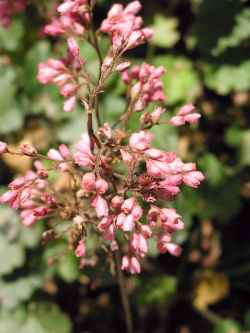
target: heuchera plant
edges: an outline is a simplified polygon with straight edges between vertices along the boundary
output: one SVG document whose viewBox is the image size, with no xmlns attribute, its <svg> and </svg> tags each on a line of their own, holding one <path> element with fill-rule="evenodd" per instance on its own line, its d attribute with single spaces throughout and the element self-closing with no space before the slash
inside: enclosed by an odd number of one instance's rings
<svg viewBox="0 0 250 333">
<path fill-rule="evenodd" d="M 38 80 L 43 84 L 53 84 L 58 86 L 61 95 L 65 97 L 64 112 L 73 112 L 76 103 L 80 103 L 85 111 L 87 120 L 86 129 L 79 142 L 71 149 L 62 143 L 57 149 L 49 149 L 47 156 L 42 156 L 33 146 L 23 143 L 18 151 L 14 151 L 4 142 L 0 143 L 0 154 L 28 155 L 34 162 L 34 168 L 25 175 L 17 178 L 9 184 L 9 190 L 0 197 L 0 202 L 20 211 L 23 225 L 30 227 L 41 220 L 46 221 L 47 231 L 42 235 L 46 241 L 58 238 L 56 226 L 59 220 L 68 222 L 68 228 L 62 237 L 67 237 L 69 246 L 81 260 L 82 266 L 89 261 L 87 250 L 88 236 L 92 233 L 98 234 L 100 247 L 111 253 L 122 253 L 119 269 L 135 274 L 141 273 L 141 264 L 148 251 L 148 239 L 154 240 L 160 253 L 168 253 L 178 257 L 181 253 L 181 247 L 173 242 L 173 236 L 175 232 L 184 228 L 182 217 L 169 204 L 180 192 L 183 184 L 196 189 L 204 179 L 203 174 L 196 169 L 195 163 L 185 163 L 173 152 L 159 150 L 152 146 L 153 135 L 149 129 L 160 124 L 178 126 L 197 123 L 200 115 L 191 104 L 182 106 L 176 115 L 168 121 L 160 119 L 166 111 L 162 106 L 165 100 L 161 77 L 166 73 L 162 66 L 157 68 L 146 63 L 134 66 L 122 58 L 126 52 L 150 40 L 153 34 L 151 28 L 143 28 L 143 19 L 137 15 L 141 8 L 140 1 L 133 1 L 125 7 L 120 4 L 114 4 L 98 30 L 94 30 L 93 15 L 94 1 L 84 0 L 67 0 L 58 6 L 56 16 L 44 27 L 44 32 L 55 37 L 59 36 L 67 40 L 67 55 L 62 59 L 50 59 L 39 65 Z M 127 107 L 115 124 L 101 121 L 98 98 L 105 92 L 105 86 L 111 75 L 117 72 L 121 73 L 121 78 L 126 86 Z M 81 57 L 78 43 L 89 43 L 95 48 L 99 61 L 99 76 L 96 82 L 86 68 L 86 60 Z M 70 188 L 64 193 L 57 191 L 49 174 L 56 171 L 59 175 L 66 174 L 70 177 Z M 128 122 L 135 111 L 141 114 L 137 132 L 131 133 L 128 129 Z M 110 37 L 110 45 L 107 54 L 103 55 L 99 46 L 99 40 L 104 33 Z M 6 8 L 6 16 L 0 18 L 4 24 L 9 21 L 9 12 L 15 10 L 4 1 Z M 155 107 L 151 113 L 147 108 L 150 104 Z M 20 6 L 25 3 L 20 0 Z"/>
</svg>

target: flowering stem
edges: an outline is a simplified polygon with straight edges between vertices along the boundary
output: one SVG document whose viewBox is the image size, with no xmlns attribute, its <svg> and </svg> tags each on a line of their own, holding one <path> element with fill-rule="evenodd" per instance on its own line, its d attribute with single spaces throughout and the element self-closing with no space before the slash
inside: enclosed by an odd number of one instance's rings
<svg viewBox="0 0 250 333">
<path fill-rule="evenodd" d="M 119 253 L 116 250 L 115 255 L 116 269 L 118 282 L 120 290 L 121 299 L 124 312 L 125 316 L 126 325 L 127 329 L 127 333 L 133 333 L 133 324 L 131 310 L 125 284 L 124 277 L 123 273 L 121 269 L 121 262 Z"/>
</svg>

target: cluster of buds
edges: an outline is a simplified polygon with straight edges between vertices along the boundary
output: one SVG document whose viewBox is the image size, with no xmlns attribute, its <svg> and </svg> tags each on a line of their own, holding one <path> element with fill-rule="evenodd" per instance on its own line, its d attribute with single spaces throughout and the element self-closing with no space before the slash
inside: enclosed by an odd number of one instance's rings
<svg viewBox="0 0 250 333">
<path fill-rule="evenodd" d="M 67 28 L 68 58 L 61 60 L 50 60 L 39 65 L 38 80 L 44 84 L 53 83 L 59 86 L 61 94 L 67 98 L 63 110 L 72 111 L 78 96 L 81 100 L 87 114 L 87 131 L 82 136 L 79 142 L 72 149 L 63 144 L 56 149 L 50 149 L 45 156 L 38 153 L 34 147 L 25 144 L 17 151 L 12 151 L 5 142 L 0 142 L 0 154 L 15 154 L 29 156 L 34 162 L 34 170 L 23 177 L 19 177 L 9 185 L 9 191 L 0 197 L 0 202 L 19 210 L 24 224 L 29 227 L 40 220 L 47 220 L 47 224 L 52 232 L 44 236 L 57 236 L 58 219 L 68 224 L 64 237 L 68 238 L 69 248 L 74 250 L 76 256 L 81 258 L 82 266 L 91 261 L 88 251 L 88 235 L 92 233 L 98 234 L 100 247 L 111 253 L 119 250 L 123 255 L 120 268 L 132 274 L 141 273 L 141 263 L 148 253 L 148 241 L 153 240 L 160 253 L 167 253 L 179 257 L 182 248 L 174 242 L 173 234 L 184 228 L 182 218 L 170 204 L 181 191 L 183 185 L 196 189 L 204 179 L 204 175 L 196 169 L 195 163 L 185 163 L 173 152 L 167 152 L 152 147 L 153 135 L 150 131 L 152 126 L 160 124 L 160 117 L 166 110 L 158 105 L 151 114 L 146 109 L 149 103 L 163 103 L 165 99 L 161 77 L 165 72 L 163 67 L 156 68 L 147 64 L 132 67 L 129 71 L 130 63 L 120 58 L 125 51 L 144 42 L 151 34 L 149 29 L 142 29 L 142 19 L 136 15 L 141 8 L 139 1 L 135 1 L 124 7 L 119 4 L 114 5 L 99 29 L 111 36 L 111 45 L 106 55 L 100 53 L 97 35 L 94 44 L 99 61 L 100 75 L 96 82 L 87 71 L 74 38 L 75 32 Z M 102 123 L 99 116 L 98 99 L 100 93 L 105 91 L 105 84 L 109 77 L 117 70 L 122 72 L 122 79 L 127 85 L 127 110 L 121 114 L 119 121 L 114 124 Z M 84 25 L 84 29 L 77 31 L 81 35 L 88 29 L 93 29 L 87 24 L 88 17 L 92 17 L 91 6 L 84 0 L 67 0 L 57 8 L 61 16 L 60 20 L 70 17 L 73 21 L 72 27 Z M 196 123 L 201 115 L 194 111 L 194 106 L 189 104 L 182 107 L 175 117 L 171 118 L 167 125 L 179 126 L 188 123 Z M 138 131 L 131 133 L 127 130 L 127 124 L 134 111 L 141 113 Z M 62 192 L 55 185 L 56 179 L 67 174 L 68 180 L 67 190 Z M 81 85 L 86 85 L 84 96 L 80 89 Z M 93 126 L 95 116 L 97 127 Z M 95 258 L 98 253 L 91 253 Z M 48 176 L 52 170 L 53 177 Z"/>
<path fill-rule="evenodd" d="M 73 110 L 76 104 L 77 98 L 77 93 L 80 88 L 81 84 L 81 80 L 80 73 L 84 71 L 84 65 L 85 61 L 80 56 L 80 51 L 78 46 L 76 42 L 73 38 L 68 38 L 68 54 L 66 58 L 61 60 L 54 59 L 50 59 L 45 63 L 39 63 L 39 70 L 37 78 L 42 84 L 46 84 L 51 83 L 56 84 L 60 90 L 60 94 L 66 98 L 64 105 L 64 111 L 69 112 Z M 84 77 L 83 78 L 83 82 L 85 82 Z"/>
<path fill-rule="evenodd" d="M 112 36 L 113 51 L 123 53 L 144 43 L 148 40 L 153 36 L 153 31 L 149 28 L 142 28 L 143 21 L 141 17 L 135 15 L 140 11 L 142 6 L 139 1 L 133 1 L 124 8 L 122 4 L 117 4 L 113 5 L 109 12 L 107 17 L 102 23 L 100 30 L 105 33 L 106 33 Z"/>
<path fill-rule="evenodd" d="M 58 14 L 58 17 L 53 18 L 52 22 L 48 24 L 44 27 L 44 32 L 49 35 L 54 36 L 66 35 L 69 36 L 77 36 L 82 37 L 90 23 L 91 19 L 90 5 L 88 0 L 69 0 L 58 6 L 57 10 Z"/>
<path fill-rule="evenodd" d="M 5 27 L 8 27 L 11 23 L 12 16 L 20 12 L 25 8 L 26 4 L 26 0 L 17 0 L 13 1 L 5 0 L 0 0 L 0 24 Z"/>
<path fill-rule="evenodd" d="M 131 102 L 131 106 L 134 111 L 140 111 L 146 108 L 150 102 L 163 102 L 165 99 L 163 88 L 163 84 L 160 78 L 165 74 L 165 70 L 163 66 L 157 68 L 145 63 L 140 66 L 136 66 L 132 67 L 130 71 L 129 70 L 123 71 L 122 78 L 125 84 L 128 84 L 130 88 L 129 91 L 129 97 Z"/>
</svg>

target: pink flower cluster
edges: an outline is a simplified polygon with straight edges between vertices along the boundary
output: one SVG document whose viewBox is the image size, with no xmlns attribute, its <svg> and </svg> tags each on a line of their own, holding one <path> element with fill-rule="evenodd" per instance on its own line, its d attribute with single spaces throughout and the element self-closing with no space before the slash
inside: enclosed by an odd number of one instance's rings
<svg viewBox="0 0 250 333">
<path fill-rule="evenodd" d="M 136 15 L 141 8 L 140 1 L 133 1 L 125 7 L 119 4 L 114 5 L 101 25 L 100 31 L 111 35 L 112 41 L 109 51 L 103 57 L 98 46 L 98 34 L 94 39 L 88 41 L 95 47 L 99 63 L 100 75 L 96 82 L 85 67 L 85 62 L 80 56 L 80 50 L 73 36 L 83 34 L 86 29 L 90 29 L 88 24 L 93 15 L 88 0 L 68 0 L 58 7 L 59 17 L 46 27 L 47 32 L 53 35 L 67 34 L 68 54 L 66 58 L 61 60 L 50 59 L 45 63 L 39 64 L 38 79 L 43 84 L 53 84 L 58 85 L 61 95 L 65 96 L 64 111 L 72 111 L 79 97 L 87 114 L 87 132 L 83 134 L 78 144 L 71 150 L 64 144 L 59 145 L 58 149 L 50 149 L 45 156 L 39 154 L 35 148 L 23 143 L 17 152 L 13 152 L 6 143 L 0 141 L 0 154 L 13 154 L 29 156 L 34 162 L 34 170 L 10 183 L 9 190 L 0 197 L 0 202 L 19 210 L 24 224 L 30 226 L 42 219 L 46 219 L 51 231 L 44 238 L 58 237 L 56 225 L 59 219 L 69 224 L 65 231 L 70 249 L 74 250 L 76 256 L 80 258 L 82 267 L 95 261 L 88 257 L 88 234 L 95 233 L 98 237 L 94 257 L 98 250 L 97 245 L 112 253 L 119 250 L 123 254 L 121 268 L 132 274 L 140 273 L 142 260 L 147 256 L 149 239 L 154 241 L 160 253 L 167 253 L 179 257 L 182 248 L 174 242 L 173 234 L 184 228 L 183 220 L 170 203 L 181 191 L 182 186 L 197 188 L 204 179 L 204 175 L 196 169 L 195 163 L 185 163 L 173 152 L 164 151 L 154 148 L 152 144 L 154 137 L 150 130 L 153 125 L 165 124 L 177 126 L 196 123 L 200 116 L 191 104 L 184 105 L 169 122 L 161 122 L 161 116 L 166 110 L 158 105 L 151 114 L 145 110 L 149 103 L 163 103 L 165 99 L 161 78 L 166 70 L 161 66 L 157 68 L 146 63 L 129 69 L 130 63 L 121 58 L 123 52 L 145 42 L 152 34 L 150 29 L 142 29 L 142 18 Z M 105 91 L 105 84 L 115 71 L 122 72 L 122 78 L 127 86 L 127 108 L 120 117 L 119 121 L 111 126 L 107 121 L 103 124 L 99 113 L 98 102 L 99 95 Z M 127 122 L 135 110 L 141 112 L 139 128 L 135 133 L 128 133 Z M 58 190 L 56 180 L 67 175 L 67 187 L 65 191 Z M 42 160 L 47 162 L 48 168 L 43 167 Z M 53 171 L 53 177 L 49 177 L 49 171 Z M 94 116 L 97 120 L 94 127 Z"/>
<path fill-rule="evenodd" d="M 53 210 L 57 207 L 55 198 L 47 192 L 48 184 L 47 180 L 48 172 L 43 167 L 40 162 L 36 160 L 35 165 L 37 172 L 29 171 L 25 176 L 21 176 L 17 178 L 9 184 L 9 190 L 0 197 L 0 203 L 8 204 L 12 208 L 20 210 L 20 215 L 22 219 L 22 223 L 27 227 L 32 226 L 35 222 L 44 218 Z"/>
<path fill-rule="evenodd" d="M 150 102 L 163 102 L 165 99 L 163 88 L 163 84 L 161 80 L 161 76 L 165 74 L 165 70 L 163 66 L 157 68 L 145 63 L 140 66 L 135 66 L 130 69 L 132 70 L 127 70 L 122 73 L 122 77 L 123 81 L 131 86 L 130 92 L 130 96 L 131 102 L 133 106 L 134 111 L 140 111 L 144 109 Z"/>
<path fill-rule="evenodd" d="M 133 1 L 124 8 L 122 4 L 114 4 L 110 10 L 106 19 L 102 22 L 100 30 L 105 33 L 110 34 L 112 38 L 113 47 L 115 52 L 124 52 L 128 50 L 136 47 L 144 43 L 148 40 L 153 36 L 153 32 L 150 28 L 146 28 L 142 29 L 143 21 L 141 17 L 136 15 L 141 9 L 141 5 L 139 1 Z"/>
<path fill-rule="evenodd" d="M 51 23 L 46 25 L 44 29 L 45 33 L 52 36 L 58 36 L 64 34 L 68 36 L 83 36 L 84 33 L 89 24 L 91 19 L 89 6 L 88 4 L 89 0 L 65 0 L 62 4 L 58 6 L 57 11 L 59 16 L 54 18 Z"/>
<path fill-rule="evenodd" d="M 79 88 L 78 77 L 78 73 L 81 71 L 84 64 L 84 60 L 80 56 L 80 51 L 78 46 L 76 42 L 73 38 L 68 38 L 68 55 L 66 59 L 58 60 L 54 59 L 50 59 L 45 63 L 40 63 L 39 66 L 37 79 L 43 84 L 51 83 L 56 84 L 60 90 L 60 94 L 66 98 L 64 105 L 64 111 L 69 112 L 73 110 L 76 104 L 77 98 L 77 93 Z"/>
<path fill-rule="evenodd" d="M 0 24 L 5 27 L 8 27 L 11 23 L 12 16 L 20 12 L 25 8 L 27 0 L 17 0 L 13 1 L 7 0 L 0 0 Z"/>
</svg>

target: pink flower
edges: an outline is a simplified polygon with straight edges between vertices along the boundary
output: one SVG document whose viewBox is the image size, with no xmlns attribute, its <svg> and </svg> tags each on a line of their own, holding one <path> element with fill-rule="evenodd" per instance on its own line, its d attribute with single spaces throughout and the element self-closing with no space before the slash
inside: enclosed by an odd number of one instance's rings
<svg viewBox="0 0 250 333">
<path fill-rule="evenodd" d="M 187 185 L 194 188 L 197 188 L 200 184 L 205 178 L 205 176 L 199 171 L 191 171 L 183 176 L 183 182 Z"/>
<path fill-rule="evenodd" d="M 165 100 L 163 88 L 163 84 L 161 80 L 161 76 L 165 74 L 165 70 L 163 66 L 157 68 L 145 63 L 140 66 L 136 66 L 131 68 L 130 72 L 128 71 L 123 72 L 122 77 L 125 83 L 131 83 L 136 82 L 132 85 L 131 92 L 131 98 L 134 102 L 134 111 L 140 111 L 144 109 L 150 102 L 161 102 Z M 159 110 L 156 111 L 159 112 Z"/>
<path fill-rule="evenodd" d="M 141 44 L 142 44 L 152 37 L 152 30 L 148 28 L 146 29 L 142 29 L 143 22 L 141 17 L 135 15 L 141 10 L 141 5 L 139 1 L 133 1 L 124 8 L 122 4 L 114 4 L 111 8 L 106 19 L 102 22 L 100 30 L 105 33 L 109 34 L 112 38 L 113 46 L 114 50 L 119 50 L 120 52 L 124 52 L 129 49 L 136 47 Z"/>
<path fill-rule="evenodd" d="M 87 192 L 91 192 L 95 190 L 96 184 L 96 178 L 94 174 L 94 173 L 89 172 L 89 173 L 84 174 L 82 178 L 81 185 L 83 189 Z"/>
<path fill-rule="evenodd" d="M 134 233 L 132 236 L 131 242 L 131 246 L 135 254 L 142 258 L 145 256 L 148 251 L 148 247 L 146 239 L 142 234 L 138 233 Z"/>
<path fill-rule="evenodd" d="M 100 178 L 96 181 L 95 185 L 96 189 L 96 192 L 99 194 L 104 194 L 108 189 L 108 184 L 104 179 Z"/>
<path fill-rule="evenodd" d="M 6 143 L 1 141 L 0 142 L 0 155 L 6 153 L 8 151 L 8 147 Z"/>
<path fill-rule="evenodd" d="M 125 200 L 122 205 L 121 208 L 122 211 L 127 214 L 127 213 L 131 212 L 131 211 L 135 205 L 136 201 L 134 197 L 132 197 L 130 198 Z"/>
<path fill-rule="evenodd" d="M 86 253 L 86 248 L 85 244 L 83 240 L 80 240 L 78 243 L 77 248 L 76 246 L 75 253 L 76 257 L 84 257 Z"/>
<path fill-rule="evenodd" d="M 131 148 L 135 150 L 145 150 L 149 148 L 152 140 L 153 138 L 153 134 L 148 132 L 142 131 L 138 132 L 140 133 L 134 133 L 130 138 L 129 143 Z"/>
<path fill-rule="evenodd" d="M 54 149 L 50 149 L 48 152 L 48 154 L 47 154 L 50 159 L 55 161 L 59 161 L 59 162 L 64 160 L 62 156 L 58 150 Z"/>
<path fill-rule="evenodd" d="M 122 262 L 121 269 L 130 272 L 132 274 L 140 274 L 141 270 L 141 267 L 139 262 L 137 258 L 133 256 L 133 257 L 124 256 L 122 259 Z"/>
<path fill-rule="evenodd" d="M 102 218 L 103 217 L 108 216 L 109 210 L 108 205 L 106 200 L 104 199 L 99 195 L 93 200 L 92 205 L 96 210 L 96 215 L 97 213 L 98 218 Z"/>
<path fill-rule="evenodd" d="M 76 164 L 83 167 L 88 167 L 92 168 L 94 165 L 94 161 L 95 159 L 92 153 L 91 154 L 90 144 L 90 140 L 88 134 L 83 134 L 80 141 L 76 146 L 77 151 L 76 152 L 74 155 L 74 159 Z"/>
<path fill-rule="evenodd" d="M 20 12 L 25 8 L 26 4 L 26 0 L 17 0 L 13 1 L 7 0 L 1 0 L 0 3 L 0 24 L 5 27 L 7 27 L 11 24 L 11 20 L 12 16 Z"/>
<path fill-rule="evenodd" d="M 197 124 L 199 119 L 202 116 L 198 113 L 193 112 L 195 108 L 192 104 L 188 104 L 181 107 L 176 116 L 172 117 L 170 120 L 170 124 L 177 127 L 184 125 L 186 123 L 193 124 Z"/>
<path fill-rule="evenodd" d="M 37 154 L 37 150 L 31 145 L 26 143 L 23 143 L 20 147 L 21 151 L 24 155 L 31 156 L 33 156 Z"/>
</svg>

